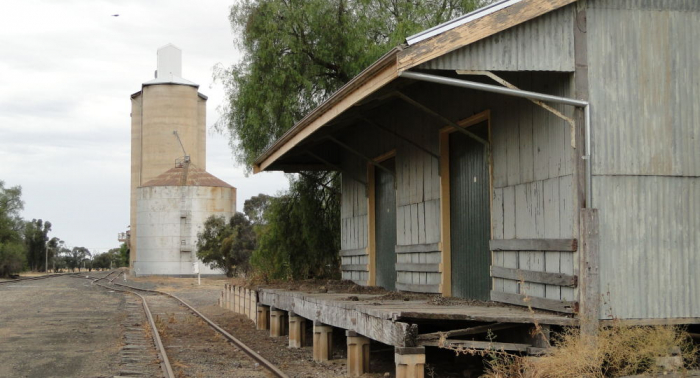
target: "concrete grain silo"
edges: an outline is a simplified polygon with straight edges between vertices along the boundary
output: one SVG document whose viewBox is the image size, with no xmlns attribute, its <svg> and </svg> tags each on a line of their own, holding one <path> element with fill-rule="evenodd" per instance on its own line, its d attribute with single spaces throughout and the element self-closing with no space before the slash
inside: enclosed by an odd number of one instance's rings
<svg viewBox="0 0 700 378">
<path fill-rule="evenodd" d="M 133 271 L 135 275 L 193 275 L 193 263 L 197 262 L 195 243 L 206 219 L 212 215 L 223 216 L 228 219 L 235 213 L 236 199 L 236 189 L 223 181 L 190 163 L 181 163 L 137 188 L 136 213 L 136 241 L 139 246 L 138 259 L 134 262 Z M 199 262 L 199 270 L 201 274 L 222 274 L 222 271 L 213 270 Z"/>
<path fill-rule="evenodd" d="M 186 218 L 192 225 L 201 224 L 209 215 L 216 214 L 231 216 L 235 209 L 235 188 L 206 173 L 206 96 L 198 92 L 198 85 L 182 78 L 181 50 L 170 43 L 157 50 L 157 68 L 155 79 L 142 83 L 142 90 L 131 95 L 131 176 L 130 235 L 126 238 L 130 248 L 130 267 L 135 274 L 192 274 L 191 262 L 186 271 L 173 266 L 173 261 L 185 259 L 185 254 L 176 259 L 161 249 L 167 242 L 152 244 L 152 237 L 176 237 L 174 230 L 180 231 L 179 218 L 175 221 L 166 217 L 168 211 L 192 211 L 184 205 L 193 202 L 188 197 L 205 198 L 201 191 L 207 184 L 194 184 L 190 189 L 186 183 L 193 183 L 192 174 L 209 177 L 205 182 L 217 182 L 211 191 L 212 196 L 223 196 L 225 203 L 211 198 L 202 201 L 217 204 L 208 215 L 201 213 L 202 219 Z M 163 183 L 163 174 L 173 175 L 175 171 L 183 182 L 176 185 L 167 185 L 168 189 L 152 183 Z M 138 217 L 139 199 L 147 202 L 152 198 L 169 209 L 162 214 L 161 209 L 145 203 L 141 213 L 141 222 Z M 176 210 L 176 203 L 165 204 L 168 195 L 176 192 L 185 207 Z M 182 229 L 183 235 L 192 251 L 183 253 L 195 254 L 193 236 Z M 162 226 L 171 231 L 156 231 L 159 227 L 154 220 L 155 215 L 164 217 Z M 149 234 L 142 239 L 139 234 L 143 228 Z M 164 258 L 162 267 L 158 266 L 158 255 Z M 181 250 L 178 243 L 177 254 Z M 146 248 L 156 248 L 158 252 Z"/>
</svg>

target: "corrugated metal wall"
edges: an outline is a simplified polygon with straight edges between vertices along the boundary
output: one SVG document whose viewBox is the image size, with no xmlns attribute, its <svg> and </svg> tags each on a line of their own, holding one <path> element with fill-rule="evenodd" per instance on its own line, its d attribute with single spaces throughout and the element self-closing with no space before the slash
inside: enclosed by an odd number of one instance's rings
<svg viewBox="0 0 700 378">
<path fill-rule="evenodd" d="M 619 318 L 655 318 L 700 317 L 700 211 L 696 202 L 700 199 L 700 74 L 700 50 L 697 39 L 700 34 L 700 2 L 693 0 L 589 0 L 587 13 L 588 25 L 589 88 L 592 105 L 594 186 L 593 206 L 600 209 L 600 258 L 601 290 L 606 296 L 602 312 L 604 318 L 611 314 Z"/>
<path fill-rule="evenodd" d="M 490 206 L 490 177 L 488 159 L 488 147 L 458 132 L 453 132 L 449 137 L 450 203 L 450 212 L 452 272 L 452 292 L 454 296 L 479 300 L 490 300 L 491 280 L 490 275 L 491 255 L 488 242 L 491 237 Z M 488 139 L 488 120 L 468 129 L 483 138 Z"/>
<path fill-rule="evenodd" d="M 418 86 L 407 94 L 453 120 L 463 119 L 487 109 L 491 110 L 492 122 L 493 196 L 492 217 L 493 239 L 535 238 L 576 238 L 578 233 L 574 228 L 574 196 L 572 156 L 573 152 L 570 146 L 570 130 L 567 123 L 526 100 L 469 91 L 447 86 Z M 399 147 L 397 157 L 397 201 L 399 208 L 398 245 L 405 245 L 440 242 L 439 175 L 436 158 L 411 146 Z M 534 252 L 494 252 L 493 265 L 511 268 L 569 274 L 573 275 L 577 266 L 577 252 Z M 571 95 L 571 75 L 563 73 L 528 73 L 501 73 L 504 78 L 524 89 L 565 96 Z M 429 150 L 438 152 L 437 131 L 442 125 L 413 108 L 407 108 L 401 114 L 401 131 L 424 143 Z M 575 288 L 529 283 L 520 286 L 516 280 L 494 279 L 494 290 L 510 293 L 522 293 L 551 299 L 576 300 Z M 436 285 L 440 283 L 441 273 L 409 272 L 398 272 L 398 283 Z M 440 254 L 438 250 L 428 253 L 407 253 L 398 255 L 399 263 L 440 264 Z M 555 106 L 564 113 L 572 116 L 573 109 L 562 106 Z M 433 201 L 435 205 L 434 211 L 428 210 Z M 424 167 L 436 164 L 430 171 Z M 413 189 L 417 182 L 423 185 Z M 422 129 L 415 129 L 416 125 L 422 125 Z M 401 222 L 402 217 L 411 221 Z M 388 109 L 384 112 L 400 112 Z M 424 240 L 421 232 L 427 233 Z"/>
<path fill-rule="evenodd" d="M 649 9 L 639 10 L 623 9 L 617 1 L 593 1 L 588 12 L 588 43 L 590 94 L 593 112 L 594 173 L 599 174 L 663 175 L 700 176 L 700 108 L 697 104 L 700 98 L 700 49 L 698 43 L 700 26 L 700 2 L 691 0 L 652 1 L 657 7 L 694 3 L 696 11 L 676 11 Z M 625 1 L 627 5 L 651 2 Z"/>
<path fill-rule="evenodd" d="M 530 22 L 514 27 L 425 63 L 419 67 L 425 69 L 458 70 L 528 71 L 555 71 L 574 72 L 573 33 L 572 25 L 573 15 L 573 7 L 568 6 L 540 17 Z"/>
<path fill-rule="evenodd" d="M 602 312 L 603 318 L 655 318 L 700 317 L 700 202 L 700 180 L 696 178 L 649 176 L 609 176 L 604 179 L 597 177 L 594 183 L 594 195 L 600 218 L 600 260 L 601 289 L 604 301 Z"/>
<path fill-rule="evenodd" d="M 395 159 L 392 158 L 380 163 L 384 167 L 390 170 L 392 173 L 376 168 L 375 173 L 375 219 L 376 271 L 377 275 L 376 284 L 390 290 L 394 290 L 396 281 L 396 272 L 397 254 L 395 253 L 396 239 L 396 226 L 397 222 L 396 213 L 396 196 L 395 181 L 393 173 L 395 170 Z"/>
</svg>

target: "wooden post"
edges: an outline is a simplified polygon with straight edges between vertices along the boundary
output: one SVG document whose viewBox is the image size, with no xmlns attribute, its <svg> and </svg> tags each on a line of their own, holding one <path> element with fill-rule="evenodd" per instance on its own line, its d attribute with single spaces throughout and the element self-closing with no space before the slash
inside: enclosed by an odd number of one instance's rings
<svg viewBox="0 0 700 378">
<path fill-rule="evenodd" d="M 236 314 L 237 313 L 239 312 L 240 302 L 239 289 L 241 289 L 237 286 L 234 286 L 233 289 L 234 305 L 233 310 Z"/>
<path fill-rule="evenodd" d="M 245 308 L 243 312 L 243 313 L 247 318 L 250 311 L 250 289 L 245 288 Z"/>
<path fill-rule="evenodd" d="M 586 208 L 581 209 L 580 222 L 581 248 L 580 251 L 581 255 L 580 306 L 579 317 L 582 337 L 595 337 L 598 333 L 600 313 L 600 289 L 599 266 L 599 222 L 597 209 L 591 209 Z"/>
<path fill-rule="evenodd" d="M 261 330 L 266 330 L 270 329 L 269 324 L 269 307 L 264 305 L 258 304 L 257 307 L 257 314 L 256 329 Z"/>
<path fill-rule="evenodd" d="M 249 317 L 253 322 L 257 322 L 257 293 L 254 289 L 249 292 L 251 293 L 250 298 L 250 306 Z"/>
<path fill-rule="evenodd" d="M 234 300 L 233 295 L 233 285 L 229 283 L 226 291 L 227 299 L 227 303 L 225 308 L 228 310 L 233 311 Z"/>
<path fill-rule="evenodd" d="M 289 316 L 289 348 L 303 348 L 305 345 L 305 338 L 306 334 L 305 329 L 305 319 L 290 311 Z"/>
<path fill-rule="evenodd" d="M 227 296 L 227 292 L 228 284 L 224 284 L 224 287 L 221 293 L 220 302 L 220 306 L 223 308 L 227 308 L 228 299 Z"/>
<path fill-rule="evenodd" d="M 353 331 L 346 331 L 347 341 L 347 369 L 348 376 L 359 376 L 369 372 L 370 342 L 368 338 L 360 335 Z"/>
<path fill-rule="evenodd" d="M 396 378 L 424 378 L 425 354 L 425 347 L 395 347 Z"/>
<path fill-rule="evenodd" d="M 286 315 L 284 311 L 274 308 L 270 308 L 270 337 L 279 337 L 283 336 L 287 334 Z"/>
<path fill-rule="evenodd" d="M 313 360 L 317 362 L 322 362 L 329 361 L 332 356 L 332 338 L 333 330 L 332 326 L 325 325 L 315 320 L 313 328 Z"/>
</svg>

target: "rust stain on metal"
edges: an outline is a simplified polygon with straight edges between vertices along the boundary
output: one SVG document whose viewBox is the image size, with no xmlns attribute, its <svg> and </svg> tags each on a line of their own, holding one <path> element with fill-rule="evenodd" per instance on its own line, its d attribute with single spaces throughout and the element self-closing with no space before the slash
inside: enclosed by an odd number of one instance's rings
<svg viewBox="0 0 700 378">
<path fill-rule="evenodd" d="M 222 180 L 199 168 L 190 162 L 189 164 L 185 164 L 181 167 L 175 167 L 170 169 L 158 176 L 142 185 L 142 187 L 165 186 L 196 186 L 217 187 L 234 188 Z"/>
</svg>

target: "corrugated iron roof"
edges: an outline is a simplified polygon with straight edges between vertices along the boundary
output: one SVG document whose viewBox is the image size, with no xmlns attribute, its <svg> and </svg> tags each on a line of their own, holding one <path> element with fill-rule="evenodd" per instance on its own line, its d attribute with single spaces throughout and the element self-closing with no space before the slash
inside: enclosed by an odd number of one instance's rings
<svg viewBox="0 0 700 378">
<path fill-rule="evenodd" d="M 475 20 L 508 7 L 523 0 L 503 0 L 476 10 L 436 26 L 413 35 L 406 38 L 406 43 L 410 46 L 421 41 L 455 28 L 459 26 Z"/>
<path fill-rule="evenodd" d="M 181 166 L 177 166 L 170 169 L 155 178 L 144 183 L 141 187 L 168 186 L 199 186 L 235 188 L 222 180 L 201 169 L 190 163 L 186 163 Z"/>
</svg>

